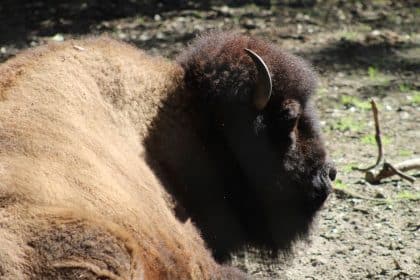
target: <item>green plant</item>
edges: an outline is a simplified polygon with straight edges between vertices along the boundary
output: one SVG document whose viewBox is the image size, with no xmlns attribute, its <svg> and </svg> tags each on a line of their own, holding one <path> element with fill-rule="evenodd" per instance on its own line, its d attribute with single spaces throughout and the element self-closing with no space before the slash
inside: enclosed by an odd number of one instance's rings
<svg viewBox="0 0 420 280">
<path fill-rule="evenodd" d="M 416 106 L 419 105 L 420 105 L 420 91 L 417 91 L 417 90 L 413 92 L 415 94 L 412 97 L 412 104 Z"/>
<path fill-rule="evenodd" d="M 262 9 L 257 5 L 254 3 L 248 3 L 250 4 L 246 4 L 242 7 L 245 9 L 249 10 L 253 10 L 258 11 Z"/>
<path fill-rule="evenodd" d="M 411 88 L 408 84 L 401 83 L 403 84 L 399 84 L 399 90 L 402 92 L 408 92 L 412 89 Z"/>
<path fill-rule="evenodd" d="M 378 75 L 378 69 L 376 67 L 372 66 L 371 65 L 368 69 L 368 74 L 370 78 L 370 79 L 375 80 Z"/>
<path fill-rule="evenodd" d="M 413 152 L 410 150 L 402 149 L 398 151 L 398 155 L 405 157 L 408 157 L 413 155 Z"/>
<path fill-rule="evenodd" d="M 338 180 L 335 180 L 333 184 L 334 184 L 334 188 L 342 190 L 344 190 L 348 189 L 348 185 L 344 183 L 341 179 L 336 179 Z"/>
<path fill-rule="evenodd" d="M 353 171 L 353 167 L 357 166 L 356 165 L 355 163 L 348 163 L 350 164 L 345 164 L 347 165 L 343 166 L 342 171 L 348 173 Z"/>
<path fill-rule="evenodd" d="M 358 37 L 359 33 L 352 31 L 343 31 L 339 33 L 340 38 L 342 38 L 348 41 L 355 41 Z"/>
<path fill-rule="evenodd" d="M 361 141 L 363 144 L 376 145 L 375 135 L 370 134 L 362 137 Z M 383 145 L 387 145 L 387 144 L 391 143 L 391 139 L 390 138 L 383 135 L 381 137 L 382 143 Z"/>
<path fill-rule="evenodd" d="M 420 200 L 420 192 L 400 191 L 396 196 L 397 199 L 406 200 Z"/>
<path fill-rule="evenodd" d="M 359 109 L 365 110 L 369 110 L 371 109 L 371 105 L 370 102 L 366 101 L 364 101 L 356 97 L 347 95 L 345 95 L 341 97 L 341 103 L 346 107 L 355 107 Z"/>
<path fill-rule="evenodd" d="M 333 130 L 337 130 L 343 132 L 348 131 L 357 132 L 361 131 L 364 127 L 364 124 L 360 122 L 355 121 L 353 118 L 348 117 L 344 117 L 339 119 L 334 123 L 333 123 L 331 127 Z"/>
<path fill-rule="evenodd" d="M 368 75 L 371 81 L 374 81 L 375 83 L 379 83 L 383 85 L 389 85 L 391 77 L 384 74 L 385 73 L 380 72 L 378 68 L 374 66 L 370 66 L 369 68 L 368 66 Z"/>
<path fill-rule="evenodd" d="M 324 87 L 319 87 L 317 90 L 317 96 L 322 96 L 327 94 L 328 93 L 328 89 Z"/>
</svg>

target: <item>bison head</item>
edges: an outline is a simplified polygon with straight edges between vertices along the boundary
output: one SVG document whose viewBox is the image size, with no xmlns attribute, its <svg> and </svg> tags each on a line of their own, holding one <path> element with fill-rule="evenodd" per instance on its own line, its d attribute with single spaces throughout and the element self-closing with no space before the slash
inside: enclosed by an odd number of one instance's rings
<svg viewBox="0 0 420 280">
<path fill-rule="evenodd" d="M 328 159 L 311 97 L 316 87 L 316 78 L 311 68 L 301 59 L 282 51 L 277 47 L 260 40 L 230 33 L 210 33 L 198 39 L 178 59 L 184 71 L 186 89 L 192 94 L 194 100 L 188 107 L 195 112 L 190 116 L 197 125 L 195 134 L 200 138 L 200 146 L 191 152 L 192 148 L 173 158 L 182 158 L 189 164 L 166 164 L 168 173 L 173 175 L 171 180 L 184 188 L 179 196 L 187 212 L 201 229 L 206 240 L 218 259 L 223 259 L 232 251 L 246 244 L 252 244 L 276 252 L 280 249 L 289 249 L 294 240 L 306 235 L 314 215 L 324 202 L 331 190 L 331 182 L 337 173 Z M 181 143 L 175 150 L 182 150 Z"/>
</svg>

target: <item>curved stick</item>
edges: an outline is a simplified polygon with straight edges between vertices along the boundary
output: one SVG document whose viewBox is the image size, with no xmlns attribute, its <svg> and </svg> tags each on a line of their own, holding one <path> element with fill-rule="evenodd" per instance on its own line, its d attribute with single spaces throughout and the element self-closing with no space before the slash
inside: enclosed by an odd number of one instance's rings
<svg viewBox="0 0 420 280">
<path fill-rule="evenodd" d="M 377 167 L 383 160 L 383 155 L 384 155 L 382 142 L 381 137 L 381 131 L 379 122 L 378 111 L 376 103 L 373 99 L 371 99 L 371 103 L 374 120 L 375 126 L 375 139 L 377 144 L 378 150 L 378 154 L 377 158 L 376 163 L 371 166 L 364 168 L 353 167 L 352 169 L 364 172 L 371 170 Z"/>
</svg>

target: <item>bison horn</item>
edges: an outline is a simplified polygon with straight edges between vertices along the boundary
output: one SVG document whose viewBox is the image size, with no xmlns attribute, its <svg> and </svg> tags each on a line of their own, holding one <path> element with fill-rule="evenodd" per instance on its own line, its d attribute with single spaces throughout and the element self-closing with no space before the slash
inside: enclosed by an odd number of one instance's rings
<svg viewBox="0 0 420 280">
<path fill-rule="evenodd" d="M 268 68 L 266 64 L 260 56 L 253 51 L 246 48 L 244 49 L 253 61 L 257 69 L 258 77 L 254 94 L 253 99 L 255 105 L 258 110 L 262 110 L 267 104 L 270 99 L 272 90 L 272 81 L 270 73 Z"/>
</svg>

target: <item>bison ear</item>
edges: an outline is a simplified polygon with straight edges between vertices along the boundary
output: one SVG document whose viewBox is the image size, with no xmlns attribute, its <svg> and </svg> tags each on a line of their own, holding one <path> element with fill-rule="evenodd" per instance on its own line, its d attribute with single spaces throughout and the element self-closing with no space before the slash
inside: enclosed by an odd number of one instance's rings
<svg viewBox="0 0 420 280">
<path fill-rule="evenodd" d="M 261 110 L 265 108 L 270 99 L 272 90 L 272 81 L 271 76 L 269 70 L 267 66 L 261 57 L 251 50 L 246 48 L 244 49 L 253 61 L 257 69 L 258 76 L 257 78 L 255 91 L 253 95 L 253 101 L 255 106 L 257 110 Z"/>
<path fill-rule="evenodd" d="M 291 129 L 293 129 L 296 125 L 301 113 L 301 108 L 300 104 L 296 100 L 290 99 L 286 99 L 282 104 L 282 109 L 281 109 L 283 117 L 284 122 L 286 122 L 287 126 Z"/>
</svg>

